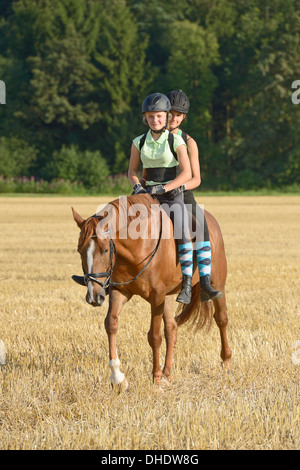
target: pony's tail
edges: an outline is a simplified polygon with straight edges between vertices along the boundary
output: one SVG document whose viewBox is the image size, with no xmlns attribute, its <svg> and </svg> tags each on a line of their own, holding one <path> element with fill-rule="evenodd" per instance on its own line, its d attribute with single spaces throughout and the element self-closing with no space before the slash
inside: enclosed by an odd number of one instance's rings
<svg viewBox="0 0 300 470">
<path fill-rule="evenodd" d="M 178 307 L 175 318 L 176 321 L 179 327 L 180 326 L 188 322 L 189 322 L 191 326 L 198 330 L 202 329 L 206 324 L 208 329 L 210 329 L 212 322 L 214 310 L 213 303 L 212 301 L 206 302 L 201 302 L 200 297 L 200 281 L 192 287 L 192 298 L 190 303 L 186 305 L 182 305 Z"/>
</svg>

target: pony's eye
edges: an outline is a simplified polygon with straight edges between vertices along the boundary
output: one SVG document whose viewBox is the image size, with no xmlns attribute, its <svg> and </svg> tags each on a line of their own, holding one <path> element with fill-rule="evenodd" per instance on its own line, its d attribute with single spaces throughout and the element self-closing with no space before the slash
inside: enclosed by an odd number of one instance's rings
<svg viewBox="0 0 300 470">
<path fill-rule="evenodd" d="M 110 250 L 106 249 L 105 248 L 104 253 L 108 253 L 108 251 Z"/>
</svg>

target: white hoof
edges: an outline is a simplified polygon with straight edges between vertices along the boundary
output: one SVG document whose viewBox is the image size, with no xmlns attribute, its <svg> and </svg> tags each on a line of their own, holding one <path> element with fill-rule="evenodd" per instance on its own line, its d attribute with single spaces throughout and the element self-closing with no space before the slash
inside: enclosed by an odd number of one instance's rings
<svg viewBox="0 0 300 470">
<path fill-rule="evenodd" d="M 128 389 L 129 385 L 127 380 L 125 376 L 123 380 L 121 383 L 116 383 L 110 382 L 110 387 L 111 385 L 112 390 L 118 394 L 125 392 Z"/>
</svg>

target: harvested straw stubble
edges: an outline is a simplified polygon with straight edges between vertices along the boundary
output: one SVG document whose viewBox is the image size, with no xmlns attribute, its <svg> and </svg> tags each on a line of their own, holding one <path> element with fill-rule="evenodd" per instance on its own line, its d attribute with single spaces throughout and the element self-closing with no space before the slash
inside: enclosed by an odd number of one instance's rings
<svg viewBox="0 0 300 470">
<path fill-rule="evenodd" d="M 121 314 L 118 338 L 118 351 L 129 380 L 129 391 L 119 396 L 110 391 L 106 335 L 103 324 L 107 306 L 107 300 L 102 308 L 94 309 L 84 302 L 85 291 L 70 280 L 72 273 L 81 272 L 80 260 L 76 251 L 78 233 L 71 215 L 71 205 L 76 206 L 84 217 L 91 215 L 101 203 L 111 199 L 91 198 L 0 198 L 1 245 L 0 250 L 0 337 L 5 346 L 6 359 L 0 370 L 0 449 L 187 449 L 298 449 L 300 444 L 300 411 L 299 388 L 300 366 L 293 358 L 298 358 L 296 342 L 300 340 L 300 320 L 299 197 L 275 197 L 211 197 L 199 200 L 220 222 L 225 241 L 229 272 L 227 286 L 230 343 L 233 349 L 232 374 L 228 375 L 220 368 L 218 328 L 214 325 L 209 333 L 201 332 L 195 335 L 185 326 L 179 329 L 175 357 L 173 384 L 164 394 L 156 394 L 151 382 L 151 351 L 147 342 L 150 314 L 148 305 L 135 296 Z"/>
</svg>

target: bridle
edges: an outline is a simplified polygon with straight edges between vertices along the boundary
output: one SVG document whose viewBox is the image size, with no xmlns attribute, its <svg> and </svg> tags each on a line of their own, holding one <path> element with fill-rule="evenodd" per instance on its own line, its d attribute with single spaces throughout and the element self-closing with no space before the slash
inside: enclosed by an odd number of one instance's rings
<svg viewBox="0 0 300 470">
<path fill-rule="evenodd" d="M 143 272 L 148 266 L 154 257 L 159 247 L 161 241 L 162 231 L 162 211 L 160 207 L 160 231 L 158 241 L 154 250 L 151 256 L 146 264 L 137 275 L 133 278 L 127 281 L 118 283 L 110 280 L 113 274 L 113 259 L 114 255 L 117 256 L 117 251 L 115 243 L 111 236 L 110 230 L 104 233 L 109 235 L 110 243 L 110 253 L 109 266 L 106 272 L 96 273 L 84 273 L 84 281 L 87 286 L 90 281 L 97 282 L 103 289 L 107 289 L 110 286 L 120 286 L 128 284 L 136 280 Z M 100 281 L 99 278 L 107 278 L 104 282 Z M 91 238 L 97 238 L 97 234 L 91 236 Z"/>
<path fill-rule="evenodd" d="M 99 284 L 102 288 L 106 289 L 109 286 L 111 277 L 113 272 L 113 256 L 117 254 L 117 252 L 115 244 L 112 238 L 111 237 L 110 230 L 105 233 L 109 234 L 110 240 L 110 256 L 109 267 L 106 272 L 96 273 L 84 273 L 84 281 L 87 286 L 89 281 L 93 281 Z M 102 282 L 97 279 L 100 278 L 106 278 L 105 282 Z M 91 236 L 91 238 L 97 238 L 97 234 Z"/>
</svg>

